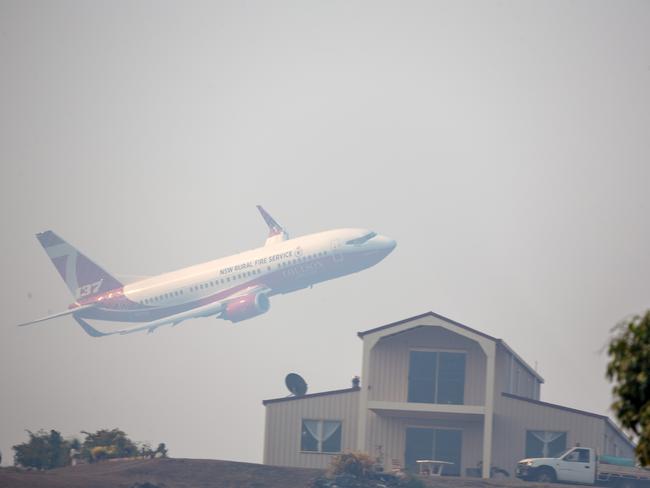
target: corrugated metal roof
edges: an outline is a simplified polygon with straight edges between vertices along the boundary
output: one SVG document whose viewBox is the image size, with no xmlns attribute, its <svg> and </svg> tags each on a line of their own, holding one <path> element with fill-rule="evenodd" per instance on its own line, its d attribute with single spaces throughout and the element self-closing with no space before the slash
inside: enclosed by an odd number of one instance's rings
<svg viewBox="0 0 650 488">
<path fill-rule="evenodd" d="M 504 392 L 502 392 L 502 396 L 513 399 L 561 410 L 601 419 L 607 422 L 620 436 L 623 440 L 627 442 L 630 446 L 635 447 L 635 445 L 625 434 L 608 416 L 578 409 L 533 399 Z"/>
<path fill-rule="evenodd" d="M 290 396 L 281 398 L 262 400 L 263 405 L 282 402 L 298 400 L 317 397 L 322 396 L 340 394 L 354 392 L 358 392 L 360 389 L 360 387 L 353 387 L 346 389 L 334 390 L 308 394 L 300 396 Z"/>
</svg>

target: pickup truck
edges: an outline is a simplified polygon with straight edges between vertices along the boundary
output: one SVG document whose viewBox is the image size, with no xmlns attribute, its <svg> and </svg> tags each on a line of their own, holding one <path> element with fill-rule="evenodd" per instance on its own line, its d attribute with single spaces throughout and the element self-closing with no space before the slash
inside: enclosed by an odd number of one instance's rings
<svg viewBox="0 0 650 488">
<path fill-rule="evenodd" d="M 555 482 L 575 483 L 606 486 L 618 488 L 650 488 L 650 470 L 634 466 L 618 464 L 609 464 L 604 461 L 607 457 L 599 459 L 594 449 L 583 447 L 573 447 L 552 458 L 534 458 L 524 459 L 518 462 L 515 474 L 518 478 L 548 483 Z"/>
</svg>

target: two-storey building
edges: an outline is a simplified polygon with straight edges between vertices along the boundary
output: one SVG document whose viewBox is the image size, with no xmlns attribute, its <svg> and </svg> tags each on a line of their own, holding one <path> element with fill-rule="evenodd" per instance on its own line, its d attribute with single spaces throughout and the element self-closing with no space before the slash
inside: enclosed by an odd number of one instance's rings
<svg viewBox="0 0 650 488">
<path fill-rule="evenodd" d="M 540 389 L 544 379 L 503 341 L 429 311 L 421 315 L 358 333 L 363 342 L 361 384 L 346 389 L 264 401 L 266 416 L 264 464 L 303 467 L 326 467 L 334 454 L 349 450 L 362 451 L 378 457 L 387 471 L 398 465 L 415 471 L 417 460 L 447 461 L 444 473 L 451 475 L 475 474 L 480 464 L 482 477 L 489 477 L 489 466 L 497 466 L 513 474 L 516 462 L 524 457 L 553 455 L 576 444 L 597 448 L 603 454 L 632 457 L 634 446 L 608 417 L 540 401 Z"/>
</svg>

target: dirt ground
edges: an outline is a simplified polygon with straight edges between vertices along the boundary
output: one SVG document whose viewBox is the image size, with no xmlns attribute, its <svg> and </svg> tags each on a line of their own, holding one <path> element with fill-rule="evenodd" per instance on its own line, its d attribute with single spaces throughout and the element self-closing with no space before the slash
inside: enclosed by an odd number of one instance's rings
<svg viewBox="0 0 650 488">
<path fill-rule="evenodd" d="M 44 472 L 24 471 L 13 468 L 0 468 L 0 488 L 130 488 L 137 483 L 149 482 L 163 488 L 307 488 L 314 479 L 322 474 L 322 470 L 277 467 L 246 463 L 211 460 L 177 459 L 156 459 L 152 460 L 130 460 L 108 461 L 97 464 L 63 468 Z M 515 479 L 485 480 L 473 478 L 443 478 L 425 480 L 429 486 L 439 488 L 548 488 L 548 485 L 526 482 Z M 560 488 L 567 485 L 556 485 L 552 488 Z"/>
</svg>

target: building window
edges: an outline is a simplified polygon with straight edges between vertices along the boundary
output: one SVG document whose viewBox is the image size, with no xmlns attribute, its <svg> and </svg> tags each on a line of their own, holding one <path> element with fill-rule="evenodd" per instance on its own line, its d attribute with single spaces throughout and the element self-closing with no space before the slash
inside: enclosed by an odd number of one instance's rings
<svg viewBox="0 0 650 488">
<path fill-rule="evenodd" d="M 462 456 L 462 430 L 424 428 L 422 427 L 407 427 L 405 438 L 405 458 L 406 468 L 413 472 L 418 472 L 419 467 L 416 460 L 434 460 L 445 461 L 451 464 L 445 466 L 442 474 L 454 476 L 459 476 L 461 473 Z"/>
<path fill-rule="evenodd" d="M 420 403 L 451 404 L 463 404 L 464 400 L 465 372 L 465 354 L 457 352 L 411 351 L 410 356 L 408 387 L 408 401 Z"/>
<path fill-rule="evenodd" d="M 566 442 L 567 432 L 540 431 L 526 431 L 526 448 L 525 457 L 529 458 L 554 457 L 566 449 Z"/>
<path fill-rule="evenodd" d="M 337 453 L 341 451 L 341 421 L 315 420 L 303 420 L 301 432 L 301 451 L 329 453 Z"/>
</svg>

